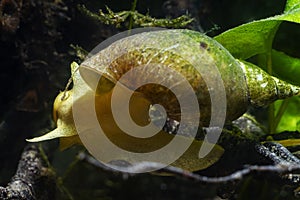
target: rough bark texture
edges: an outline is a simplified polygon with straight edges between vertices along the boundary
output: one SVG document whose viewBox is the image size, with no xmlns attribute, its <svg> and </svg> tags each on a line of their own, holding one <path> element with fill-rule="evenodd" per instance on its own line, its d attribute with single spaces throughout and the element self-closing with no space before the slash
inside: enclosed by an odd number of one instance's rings
<svg viewBox="0 0 300 200">
<path fill-rule="evenodd" d="M 36 200 L 47 200 L 54 199 L 55 191 L 55 183 L 54 174 L 47 168 L 39 150 L 36 145 L 30 145 L 25 148 L 20 159 L 16 173 L 6 187 L 0 187 L 0 199 L 7 200 L 17 199 Z"/>
</svg>

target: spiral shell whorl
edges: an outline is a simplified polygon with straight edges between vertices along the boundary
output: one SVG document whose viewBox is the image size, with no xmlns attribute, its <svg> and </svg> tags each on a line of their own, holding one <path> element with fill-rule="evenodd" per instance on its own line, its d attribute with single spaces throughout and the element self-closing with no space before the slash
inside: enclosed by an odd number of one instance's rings
<svg viewBox="0 0 300 200">
<path fill-rule="evenodd" d="M 275 77 L 271 76 L 264 71 L 258 67 L 250 63 L 244 61 L 239 63 L 245 74 L 248 87 L 249 96 L 251 105 L 257 107 L 261 107 L 266 106 L 279 99 L 285 99 L 289 97 L 295 96 L 300 94 L 300 87 L 290 84 L 286 82 Z"/>
<path fill-rule="evenodd" d="M 200 108 L 202 125 L 207 126 L 210 120 L 211 104 L 210 93 L 217 91 L 223 84 L 226 90 L 227 106 L 227 121 L 234 120 L 244 113 L 248 104 L 247 92 L 245 78 L 241 69 L 233 57 L 219 44 L 212 39 L 198 32 L 186 30 L 164 30 L 166 31 L 145 32 L 121 39 L 109 46 L 81 64 L 81 75 L 89 84 L 90 78 L 90 72 L 101 74 L 103 78 L 101 79 L 99 84 L 102 88 L 100 92 L 110 90 L 123 74 L 135 67 L 150 64 L 161 64 L 171 68 L 185 77 L 193 88 L 198 99 Z M 146 85 L 138 89 L 154 103 L 162 104 L 166 109 L 170 118 L 178 120 L 178 116 L 180 116 L 180 109 L 174 96 L 169 90 L 158 85 Z M 155 79 L 155 74 L 163 74 L 165 80 L 156 80 L 168 82 L 173 78 L 172 74 L 166 73 L 165 70 L 155 67 L 146 71 L 143 77 L 135 77 L 128 80 L 128 82 L 121 83 L 130 89 L 131 85 L 137 84 L 140 79 L 144 79 L 150 76 Z M 210 80 L 217 80 L 208 87 L 202 76 L 209 77 Z M 218 81 L 218 75 L 221 75 L 222 81 Z M 236 105 L 234 109 L 230 109 L 232 104 Z M 214 66 L 218 72 L 212 70 Z M 220 99 L 217 101 L 224 101 L 224 99 Z M 184 95 L 184 89 L 181 94 Z"/>
</svg>

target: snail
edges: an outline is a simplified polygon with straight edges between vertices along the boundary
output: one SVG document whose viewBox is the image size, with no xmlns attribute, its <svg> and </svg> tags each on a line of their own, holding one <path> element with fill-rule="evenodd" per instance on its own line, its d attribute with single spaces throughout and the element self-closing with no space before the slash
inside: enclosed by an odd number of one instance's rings
<svg viewBox="0 0 300 200">
<path fill-rule="evenodd" d="M 189 30 L 176 29 L 174 30 L 164 30 L 140 33 L 117 40 L 109 46 L 86 60 L 78 67 L 75 62 L 71 66 L 73 81 L 73 89 L 59 94 L 54 103 L 54 118 L 57 124 L 57 128 L 45 135 L 28 140 L 32 143 L 59 137 L 63 146 L 69 146 L 73 143 L 80 142 L 74 120 L 72 106 L 86 104 L 86 98 L 92 96 L 95 104 L 96 116 L 108 138 L 123 149 L 140 153 L 153 151 L 160 148 L 173 139 L 173 135 L 164 130 L 160 130 L 155 136 L 147 138 L 138 138 L 129 136 L 120 129 L 116 123 L 110 106 L 113 93 L 118 82 L 121 84 L 121 91 L 117 95 L 118 102 L 122 106 L 123 92 L 131 91 L 132 93 L 129 105 L 124 108 L 120 105 L 118 112 L 121 113 L 130 107 L 130 115 L 135 123 L 143 127 L 149 124 L 149 111 L 152 105 L 161 105 L 165 110 L 166 118 L 181 122 L 181 109 L 177 97 L 171 89 L 159 84 L 155 84 L 153 80 L 159 83 L 170 83 L 170 87 L 175 87 L 180 84 L 180 79 L 172 82 L 175 72 L 187 80 L 196 97 L 201 115 L 196 117 L 201 127 L 208 127 L 211 119 L 212 105 L 210 94 L 224 88 L 225 99 L 219 99 L 218 102 L 225 102 L 226 114 L 224 118 L 225 123 L 233 121 L 245 113 L 250 105 L 257 106 L 265 106 L 278 99 L 283 99 L 300 94 L 300 88 L 290 84 L 268 74 L 253 64 L 237 60 L 220 44 L 211 38 L 201 33 Z M 224 149 L 216 144 L 210 153 L 204 158 L 198 158 L 199 147 L 203 141 L 199 141 L 192 138 L 182 136 L 182 140 L 192 140 L 189 148 L 173 165 L 178 166 L 190 171 L 194 171 L 206 168 L 216 162 L 222 156 Z M 133 69 L 137 69 L 141 66 L 149 66 L 139 73 L 128 73 Z M 179 95 L 184 96 L 187 89 L 179 87 Z M 142 85 L 144 79 L 152 78 L 149 84 Z M 80 94 L 74 95 L 74 90 L 78 90 Z M 128 78 L 123 78 L 126 73 Z"/>
</svg>

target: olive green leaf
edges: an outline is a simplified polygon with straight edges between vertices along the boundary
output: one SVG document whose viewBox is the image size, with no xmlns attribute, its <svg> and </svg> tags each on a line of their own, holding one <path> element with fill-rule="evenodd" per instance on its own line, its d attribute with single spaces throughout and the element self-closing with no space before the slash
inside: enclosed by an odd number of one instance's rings
<svg viewBox="0 0 300 200">
<path fill-rule="evenodd" d="M 291 57 L 283 52 L 279 51 L 273 49 L 271 52 L 272 66 L 272 74 L 279 78 L 295 85 L 300 85 L 300 58 Z M 260 63 L 267 63 L 266 56 L 260 55 L 257 57 Z M 268 71 L 267 67 L 264 65 L 259 66 L 266 71 Z"/>
<path fill-rule="evenodd" d="M 259 54 L 261 60 L 263 57 L 264 61 L 260 60 L 259 66 L 283 79 L 300 86 L 300 59 L 291 57 L 283 53 L 273 50 L 272 47 L 273 40 L 280 25 L 283 21 L 296 23 L 300 23 L 300 0 L 287 0 L 283 14 L 247 23 L 224 32 L 214 38 L 220 43 L 237 58 L 244 60 Z M 270 106 L 269 118 L 270 122 L 270 131 L 272 134 L 275 130 L 280 131 L 286 130 L 295 131 L 297 124 L 299 121 L 299 113 L 295 113 L 295 111 L 299 105 L 299 97 L 297 97 L 281 103 L 277 102 L 274 107 Z"/>
<path fill-rule="evenodd" d="M 224 46 L 231 54 L 237 58 L 242 59 L 246 59 L 258 54 L 266 53 L 270 50 L 274 36 L 279 26 L 282 21 L 287 21 L 296 23 L 300 23 L 300 0 L 291 0 L 287 1 L 286 8 L 283 14 L 259 20 L 244 24 L 226 31 L 222 33 L 214 38 Z"/>
<path fill-rule="evenodd" d="M 269 44 L 266 38 L 269 38 L 272 33 L 277 30 L 277 28 L 280 22 L 263 19 L 265 20 L 262 20 L 251 22 L 237 27 L 224 32 L 214 38 L 219 42 L 235 57 L 241 59 L 246 59 L 255 55 L 267 52 Z"/>
<path fill-rule="evenodd" d="M 283 101 L 279 101 L 275 102 L 275 110 L 278 117 L 280 117 L 281 113 L 280 113 L 283 108 L 284 108 L 284 117 L 281 118 L 280 121 L 275 118 L 275 124 L 277 128 L 276 132 L 291 131 L 300 131 L 299 122 L 300 124 L 300 115 L 299 111 L 300 99 L 299 97 L 293 97 L 293 98 Z M 283 106 L 281 105 L 284 104 Z"/>
<path fill-rule="evenodd" d="M 276 76 L 280 78 L 296 85 L 300 85 L 300 59 L 292 57 L 284 53 L 279 51 L 273 50 L 272 53 L 272 60 L 273 72 Z"/>
<path fill-rule="evenodd" d="M 300 8 L 300 5 L 299 0 L 288 0 L 286 3 L 285 11 L 293 10 L 299 8 Z"/>
<path fill-rule="evenodd" d="M 276 115 L 274 116 L 273 125 L 271 122 L 272 129 L 277 132 L 288 131 L 300 131 L 300 115 L 299 111 L 300 99 L 298 96 L 293 98 L 284 100 L 285 101 L 278 101 L 274 103 L 274 110 Z M 300 85 L 300 59 L 289 56 L 282 52 L 272 50 L 272 69 L 274 74 L 280 78 L 296 85 Z"/>
</svg>

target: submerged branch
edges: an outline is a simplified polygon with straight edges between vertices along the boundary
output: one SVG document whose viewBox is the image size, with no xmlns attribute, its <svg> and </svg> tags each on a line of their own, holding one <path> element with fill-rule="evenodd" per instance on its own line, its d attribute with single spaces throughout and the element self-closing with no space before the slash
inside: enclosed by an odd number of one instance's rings
<svg viewBox="0 0 300 200">
<path fill-rule="evenodd" d="M 267 172 L 271 173 L 275 173 L 278 175 L 288 173 L 292 173 L 293 171 L 300 170 L 300 166 L 295 164 L 296 165 L 286 165 L 282 164 L 268 165 L 253 165 L 245 166 L 245 168 L 237 171 L 233 173 L 226 176 L 218 177 L 210 177 L 201 175 L 187 171 L 183 170 L 180 168 L 169 166 L 163 168 L 160 167 L 166 166 L 160 163 L 152 162 L 143 162 L 128 166 L 119 166 L 113 165 L 113 168 L 108 165 L 109 164 L 104 164 L 100 162 L 91 156 L 81 152 L 78 156 L 79 160 L 84 161 L 98 168 L 110 171 L 116 172 L 120 172 L 125 171 L 129 174 L 134 174 L 139 173 L 145 171 L 149 171 L 154 170 L 158 168 L 162 168 L 158 171 L 160 173 L 166 173 L 172 175 L 178 176 L 191 179 L 198 182 L 209 183 L 224 183 L 232 181 L 237 181 L 243 179 L 247 175 L 257 173 L 263 173 Z"/>
<path fill-rule="evenodd" d="M 20 159 L 16 173 L 6 187 L 0 187 L 0 199 L 6 200 L 17 199 L 36 200 L 34 199 L 43 200 L 54 199 L 55 189 L 55 181 L 53 173 L 49 170 L 44 162 L 41 154 L 37 146 L 33 145 L 28 145 L 24 150 Z"/>
</svg>

